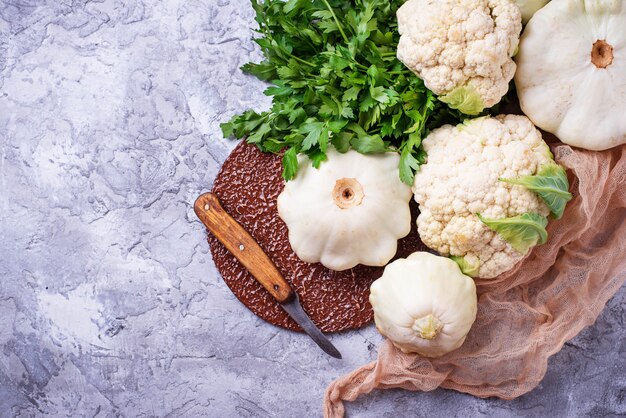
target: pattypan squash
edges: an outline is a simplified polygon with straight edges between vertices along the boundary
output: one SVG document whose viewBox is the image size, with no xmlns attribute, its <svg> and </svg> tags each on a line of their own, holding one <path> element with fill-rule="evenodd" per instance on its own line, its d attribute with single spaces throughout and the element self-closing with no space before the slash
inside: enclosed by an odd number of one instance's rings
<svg viewBox="0 0 626 418">
<path fill-rule="evenodd" d="M 312 263 L 319 262 L 329 269 L 345 270 L 360 264 L 372 266 L 383 266 L 396 254 L 397 240 L 407 235 L 411 228 L 411 217 L 409 203 L 412 195 L 411 188 L 400 180 L 397 173 L 400 156 L 396 153 L 364 155 L 354 151 L 340 153 L 333 149 L 328 151 L 328 160 L 316 168 L 308 164 L 302 164 L 295 178 L 287 183 L 277 202 L 279 215 L 288 227 L 290 246 L 301 260 Z"/>
<path fill-rule="evenodd" d="M 373 308 L 376 326 L 379 332 L 391 340 L 393 344 L 403 352 L 419 354 L 426 357 L 438 357 L 458 348 L 462 345 L 476 317 L 477 311 L 477 298 L 474 280 L 460 272 L 459 265 L 450 259 L 425 252 L 415 252 L 405 259 L 399 259 L 387 265 L 382 276 L 371 285 L 370 302 Z"/>
<path fill-rule="evenodd" d="M 516 59 L 518 67 L 515 77 L 515 83 L 522 110 L 539 128 L 554 134 L 564 143 L 591 150 L 604 150 L 626 143 L 626 30 L 626 0 L 553 0 L 534 14 L 527 25 L 521 40 L 519 53 Z"/>
</svg>

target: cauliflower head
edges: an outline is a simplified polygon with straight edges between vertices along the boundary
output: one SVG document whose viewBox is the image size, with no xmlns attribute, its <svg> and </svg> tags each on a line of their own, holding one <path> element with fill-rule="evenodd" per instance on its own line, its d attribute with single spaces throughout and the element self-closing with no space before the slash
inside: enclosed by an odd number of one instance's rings
<svg viewBox="0 0 626 418">
<path fill-rule="evenodd" d="M 530 213 L 546 216 L 550 214 L 550 209 L 534 192 L 520 185 L 511 184 L 501 180 L 536 174 L 544 164 L 553 163 L 552 154 L 538 131 L 527 117 L 514 115 L 500 115 L 494 118 L 486 117 L 473 119 L 456 126 L 447 125 L 435 130 L 424 139 L 423 145 L 427 155 L 427 161 L 416 174 L 413 189 L 415 199 L 420 206 L 420 214 L 417 219 L 418 231 L 423 242 L 429 247 L 444 255 L 460 258 L 468 265 L 479 265 L 478 278 L 493 278 L 508 270 L 525 256 L 530 251 L 520 252 L 482 221 L 477 214 L 485 218 L 500 219 Z"/>
<path fill-rule="evenodd" d="M 522 25 L 520 8 L 511 0 L 409 0 L 397 10 L 398 26 L 400 37 L 397 52 L 398 59 L 423 80 L 426 87 L 439 95 L 441 100 L 467 114 L 479 114 L 483 109 L 496 105 L 508 91 L 508 83 L 514 76 L 516 65 L 511 58 L 517 49 Z"/>
</svg>

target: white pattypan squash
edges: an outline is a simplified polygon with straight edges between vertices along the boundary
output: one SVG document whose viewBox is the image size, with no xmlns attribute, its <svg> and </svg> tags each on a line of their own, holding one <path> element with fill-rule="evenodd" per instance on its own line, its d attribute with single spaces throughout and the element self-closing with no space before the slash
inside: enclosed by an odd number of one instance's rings
<svg viewBox="0 0 626 418">
<path fill-rule="evenodd" d="M 518 67 L 515 82 L 522 110 L 538 127 L 554 134 L 563 142 L 575 146 L 592 150 L 602 150 L 626 143 L 626 30 L 626 0 L 553 0 L 535 14 L 528 23 L 521 39 L 519 54 L 516 59 Z"/>
<path fill-rule="evenodd" d="M 370 302 L 374 311 L 375 322 L 379 332 L 391 340 L 393 344 L 403 352 L 419 354 L 426 357 L 438 357 L 458 348 L 462 345 L 476 317 L 477 309 L 477 298 L 474 280 L 463 274 L 456 263 L 450 259 L 425 252 L 415 252 L 405 259 L 399 259 L 387 265 L 382 276 L 371 285 Z"/>
<path fill-rule="evenodd" d="M 299 258 L 307 262 L 321 262 L 325 267 L 335 270 L 345 270 L 360 264 L 372 266 L 383 266 L 396 254 L 397 240 L 410 232 L 411 220 L 409 201 L 412 195 L 410 187 L 400 181 L 398 174 L 399 155 L 395 153 L 364 155 L 352 150 L 342 154 L 334 150 L 328 150 L 328 160 L 317 169 L 305 161 L 300 161 L 299 170 L 295 178 L 287 183 L 277 202 L 279 215 L 288 227 L 291 247 Z"/>
</svg>

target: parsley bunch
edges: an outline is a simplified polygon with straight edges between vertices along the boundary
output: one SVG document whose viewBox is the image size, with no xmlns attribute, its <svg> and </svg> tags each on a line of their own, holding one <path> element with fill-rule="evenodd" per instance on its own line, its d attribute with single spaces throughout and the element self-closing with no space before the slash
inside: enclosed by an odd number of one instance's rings
<svg viewBox="0 0 626 418">
<path fill-rule="evenodd" d="M 341 153 L 351 148 L 361 153 L 400 152 L 399 176 L 404 183 L 412 184 L 415 171 L 426 158 L 420 146 L 422 138 L 432 129 L 447 123 L 456 123 L 463 119 L 462 114 L 447 107 L 409 70 L 396 57 L 396 48 L 399 38 L 395 12 L 404 0 L 259 0 L 252 0 L 261 36 L 255 40 L 266 58 L 263 62 L 244 64 L 242 70 L 272 84 L 264 93 L 274 98 L 270 111 L 259 113 L 249 110 L 221 125 L 224 136 L 246 137 L 247 142 L 257 145 L 262 151 L 276 153 L 288 148 L 283 157 L 283 176 L 287 181 L 295 176 L 298 166 L 297 154 L 305 153 L 316 168 L 327 159 L 326 151 L 331 144 Z"/>
</svg>

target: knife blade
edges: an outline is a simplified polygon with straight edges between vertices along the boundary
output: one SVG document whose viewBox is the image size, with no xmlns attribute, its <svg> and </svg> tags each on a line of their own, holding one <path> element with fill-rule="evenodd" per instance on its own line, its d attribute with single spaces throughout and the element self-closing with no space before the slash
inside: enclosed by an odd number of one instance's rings
<svg viewBox="0 0 626 418">
<path fill-rule="evenodd" d="M 313 340 L 321 349 L 331 356 L 338 359 L 342 358 L 341 354 L 316 326 L 304 311 L 299 301 L 298 295 L 294 292 L 294 297 L 288 302 L 281 304 L 283 308 Z"/>
<path fill-rule="evenodd" d="M 304 311 L 296 294 L 267 255 L 250 234 L 233 218 L 223 208 L 217 196 L 212 193 L 205 193 L 198 197 L 194 205 L 194 210 L 196 214 L 206 227 L 239 261 L 266 290 L 276 299 L 290 316 L 313 340 L 321 349 L 331 356 L 340 359 L 341 354 L 315 325 Z"/>
</svg>

